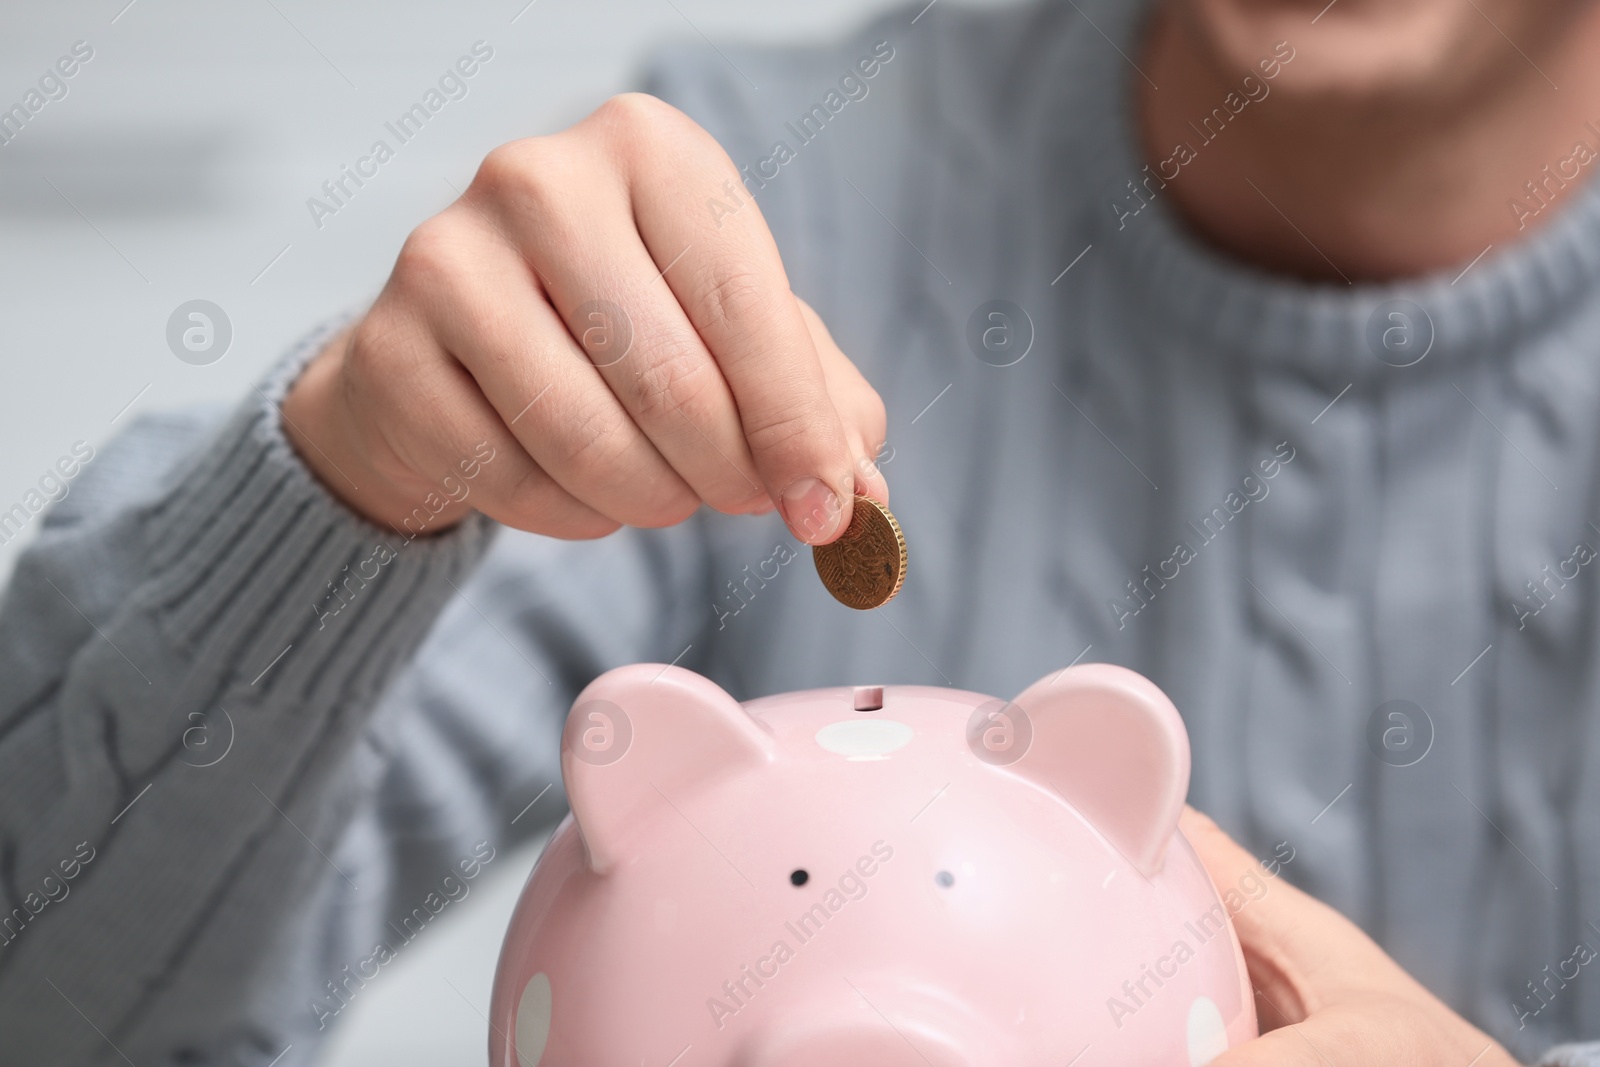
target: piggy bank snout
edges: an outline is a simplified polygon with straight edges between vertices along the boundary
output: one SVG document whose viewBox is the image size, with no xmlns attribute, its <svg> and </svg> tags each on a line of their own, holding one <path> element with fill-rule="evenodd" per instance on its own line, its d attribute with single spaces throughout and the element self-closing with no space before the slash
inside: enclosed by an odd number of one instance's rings
<svg viewBox="0 0 1600 1067">
<path fill-rule="evenodd" d="M 830 1067 L 981 1067 L 976 1061 L 960 1053 L 948 1036 L 925 1031 L 910 1033 L 892 1028 L 880 1019 L 875 1024 L 814 1022 L 803 1031 L 775 1034 L 759 1043 L 737 1062 L 737 1067 L 817 1067 L 824 1064 Z"/>
<path fill-rule="evenodd" d="M 870 977 L 858 975 L 836 991 L 790 1004 L 790 1010 L 762 1022 L 732 1061 L 732 1067 L 999 1067 L 1019 1061 L 1002 1033 L 953 993 L 922 983 L 907 989 L 906 974 Z"/>
</svg>

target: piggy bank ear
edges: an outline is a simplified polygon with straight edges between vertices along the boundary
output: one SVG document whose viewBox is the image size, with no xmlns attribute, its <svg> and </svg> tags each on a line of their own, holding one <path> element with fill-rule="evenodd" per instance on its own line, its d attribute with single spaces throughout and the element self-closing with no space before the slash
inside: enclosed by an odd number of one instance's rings
<svg viewBox="0 0 1600 1067">
<path fill-rule="evenodd" d="M 567 719 L 562 740 L 561 763 L 566 792 L 593 870 L 604 874 L 627 855 L 626 837 L 651 810 L 667 805 L 693 786 L 772 760 L 774 749 L 771 734 L 715 683 L 689 670 L 657 664 L 640 664 L 615 669 L 598 677 L 580 693 Z"/>
<path fill-rule="evenodd" d="M 1188 738 L 1177 709 L 1156 685 L 1133 671 L 1107 664 L 1086 664 L 1053 674 L 1033 684 L 1012 702 L 1024 711 L 1032 737 L 1025 752 L 1009 769 L 1064 797 L 1141 872 L 1150 877 L 1159 871 L 1185 801 L 1191 771 Z"/>
</svg>

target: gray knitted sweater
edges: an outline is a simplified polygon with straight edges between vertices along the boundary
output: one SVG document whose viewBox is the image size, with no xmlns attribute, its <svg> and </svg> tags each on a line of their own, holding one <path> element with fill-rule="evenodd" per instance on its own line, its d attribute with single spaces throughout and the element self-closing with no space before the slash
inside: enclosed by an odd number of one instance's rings
<svg viewBox="0 0 1600 1067">
<path fill-rule="evenodd" d="M 1584 969 L 1600 945 L 1600 664 L 1593 562 L 1600 539 L 1600 195 L 1573 188 L 1558 218 L 1518 247 L 1496 248 L 1470 270 L 1388 287 L 1302 286 L 1227 262 L 1185 236 L 1131 142 L 1129 112 L 1136 5 L 1083 1 L 995 13 L 908 9 L 828 48 L 690 50 L 664 56 L 648 84 L 708 126 L 739 164 L 777 235 L 796 290 L 815 305 L 888 402 L 894 506 L 912 541 L 910 582 L 886 609 L 856 615 L 832 603 L 777 520 L 702 515 L 679 528 L 569 544 L 470 522 L 447 534 L 408 541 L 357 520 L 313 482 L 255 392 L 231 414 L 148 418 L 87 462 L 15 568 L 0 621 L 0 1064 L 267 1064 L 307 1063 L 341 1009 L 348 972 L 479 857 L 559 818 L 558 733 L 571 697 L 599 671 L 636 660 L 674 661 L 709 674 L 740 698 L 834 683 L 928 682 L 1005 695 L 1074 660 L 1116 661 L 1152 676 L 1185 714 L 1195 759 L 1191 799 L 1260 854 L 1285 840 L 1296 850 L 1286 875 L 1362 924 L 1403 966 L 1526 1059 L 1600 1064 L 1600 1053 L 1547 1053 L 1554 1044 L 1600 1038 L 1600 982 Z M 316 339 L 283 361 L 263 390 L 279 397 Z"/>
</svg>

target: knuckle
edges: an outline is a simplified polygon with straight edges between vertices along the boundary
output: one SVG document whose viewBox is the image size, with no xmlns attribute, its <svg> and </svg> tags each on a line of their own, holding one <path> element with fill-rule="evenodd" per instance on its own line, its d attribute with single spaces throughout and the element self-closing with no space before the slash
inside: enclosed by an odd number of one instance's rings
<svg viewBox="0 0 1600 1067">
<path fill-rule="evenodd" d="M 593 495 L 612 502 L 607 508 L 629 525 L 648 528 L 674 525 L 686 519 L 699 506 L 699 499 L 681 479 L 668 472 L 664 478 L 653 474 L 650 460 L 637 454 L 637 439 L 623 431 L 626 425 L 601 411 L 586 417 L 571 426 L 561 448 L 558 468 L 570 472 L 570 485 L 584 487 L 576 490 L 587 499 Z"/>
<path fill-rule="evenodd" d="M 730 267 L 719 270 L 702 298 L 702 322 L 696 324 L 700 330 L 741 337 L 770 317 L 777 294 L 767 285 L 756 271 L 741 267 Z"/>
<path fill-rule="evenodd" d="M 480 162 L 469 188 L 479 190 L 491 198 L 501 189 L 516 169 L 520 142 L 508 142 L 491 149 Z"/>
<path fill-rule="evenodd" d="M 767 418 L 751 421 L 746 428 L 746 435 L 753 454 L 759 459 L 772 463 L 790 459 L 809 459 L 823 453 L 820 441 L 815 440 L 817 427 L 827 424 L 818 414 L 804 405 L 786 407 Z M 809 463 L 818 470 L 831 469 L 836 463 Z"/>
<path fill-rule="evenodd" d="M 714 382 L 715 365 L 696 343 L 681 337 L 656 343 L 630 384 L 635 408 L 645 420 L 664 421 L 678 412 L 692 419 L 703 411 Z"/>
<path fill-rule="evenodd" d="M 437 215 L 423 222 L 409 234 L 398 253 L 393 275 L 396 284 L 405 296 L 415 298 L 436 294 L 451 278 L 463 248 L 463 235 L 455 222 L 444 215 Z"/>
<path fill-rule="evenodd" d="M 585 186 L 581 163 L 570 148 L 564 148 L 552 137 L 522 139 L 495 148 L 483 160 L 473 182 L 474 189 L 489 203 L 504 211 L 534 212 L 543 222 L 558 216 L 561 210 L 569 205 L 576 192 Z"/>
<path fill-rule="evenodd" d="M 531 137 L 499 145 L 490 151 L 480 164 L 473 181 L 472 185 L 491 200 L 499 200 L 507 193 L 520 187 L 531 168 L 532 157 L 538 154 L 537 141 Z"/>
<path fill-rule="evenodd" d="M 599 404 L 569 422 L 554 442 L 557 461 L 563 470 L 571 471 L 575 478 L 586 482 L 605 478 L 609 470 L 623 458 L 628 442 L 622 422 Z"/>
<path fill-rule="evenodd" d="M 591 119 L 601 127 L 618 132 L 631 141 L 639 135 L 651 136 L 669 123 L 675 123 L 684 117 L 680 111 L 655 96 L 641 92 L 626 92 L 609 97 L 592 115 Z"/>
</svg>

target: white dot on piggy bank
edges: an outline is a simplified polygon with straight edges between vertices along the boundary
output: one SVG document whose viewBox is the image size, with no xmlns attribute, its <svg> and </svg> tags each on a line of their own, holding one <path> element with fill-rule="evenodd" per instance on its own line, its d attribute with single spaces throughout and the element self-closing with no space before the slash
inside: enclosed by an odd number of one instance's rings
<svg viewBox="0 0 1600 1067">
<path fill-rule="evenodd" d="M 852 760 L 881 759 L 909 744 L 914 737 L 914 729 L 906 723 L 890 720 L 879 719 L 875 720 L 852 720 L 832 723 L 817 730 L 816 741 L 821 748 Z"/>
<path fill-rule="evenodd" d="M 1187 1042 L 1190 1067 L 1197 1067 L 1209 1063 L 1228 1049 L 1228 1040 L 1225 1023 L 1217 1006 L 1210 998 L 1202 996 L 1195 999 L 1190 1006 L 1187 1024 Z"/>
<path fill-rule="evenodd" d="M 515 1018 L 515 1037 L 517 1056 L 521 1067 L 537 1067 L 547 1044 L 551 1018 L 552 994 L 549 980 L 544 973 L 537 973 L 529 979 L 520 998 Z"/>
</svg>

